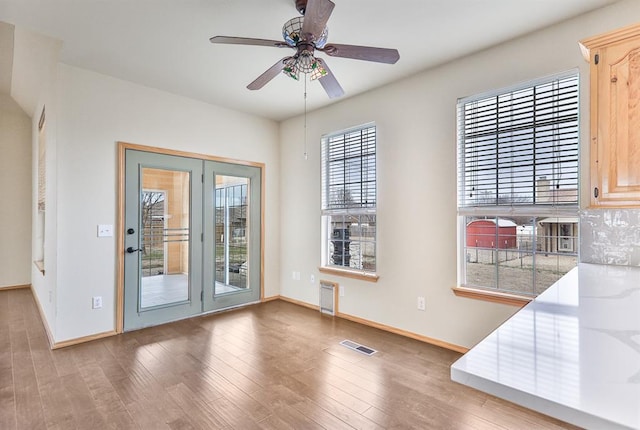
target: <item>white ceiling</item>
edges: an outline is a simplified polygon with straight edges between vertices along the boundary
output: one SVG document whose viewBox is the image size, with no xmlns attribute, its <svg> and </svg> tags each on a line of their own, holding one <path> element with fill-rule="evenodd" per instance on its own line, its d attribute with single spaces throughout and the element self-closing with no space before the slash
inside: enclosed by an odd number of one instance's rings
<svg viewBox="0 0 640 430">
<path fill-rule="evenodd" d="M 281 74 L 259 91 L 249 91 L 244 87 L 291 50 L 266 47 L 214 45 L 208 39 L 215 35 L 240 36 L 281 40 L 281 28 L 285 21 L 298 15 L 293 0 L 0 0 L 0 20 L 58 39 L 62 41 L 61 62 L 225 107 L 279 120 L 300 114 L 304 107 L 304 85 Z M 400 51 L 400 61 L 391 65 L 328 57 L 327 62 L 349 97 L 453 59 L 617 1 L 610 0 L 335 0 L 336 5 L 328 24 L 330 42 L 396 48 Z M 308 84 L 308 106 L 310 110 L 332 103 L 316 81 Z"/>
</svg>

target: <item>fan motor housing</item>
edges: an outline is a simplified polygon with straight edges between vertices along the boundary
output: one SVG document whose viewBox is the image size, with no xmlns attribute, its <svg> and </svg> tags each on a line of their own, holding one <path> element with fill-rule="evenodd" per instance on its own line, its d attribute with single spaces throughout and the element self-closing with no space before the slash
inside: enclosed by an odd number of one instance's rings
<svg viewBox="0 0 640 430">
<path fill-rule="evenodd" d="M 307 4 L 307 0 L 295 0 L 295 5 L 296 9 L 300 14 L 304 15 L 305 13 L 306 8 Z"/>
</svg>

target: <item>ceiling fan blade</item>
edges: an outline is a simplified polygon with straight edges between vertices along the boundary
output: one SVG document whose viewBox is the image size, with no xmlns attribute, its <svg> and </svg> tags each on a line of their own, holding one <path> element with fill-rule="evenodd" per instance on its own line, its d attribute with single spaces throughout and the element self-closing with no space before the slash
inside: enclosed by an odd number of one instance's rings
<svg viewBox="0 0 640 430">
<path fill-rule="evenodd" d="M 332 12 L 335 5 L 331 0 L 308 0 L 304 16 L 302 31 L 303 39 L 309 42 L 311 42 L 321 35 Z"/>
<path fill-rule="evenodd" d="M 338 44 L 329 44 L 321 49 L 316 48 L 330 56 L 337 57 L 356 59 L 360 60 L 391 64 L 395 64 L 399 59 L 399 52 L 395 49 L 380 48 L 363 46 Z"/>
<path fill-rule="evenodd" d="M 278 75 L 283 69 L 286 61 L 293 57 L 285 57 L 277 62 L 247 86 L 248 90 L 256 90 L 260 89 Z"/>
<path fill-rule="evenodd" d="M 325 90 L 330 99 L 341 97 L 343 94 L 344 96 L 344 91 L 335 77 L 324 61 L 320 59 L 317 59 L 321 66 L 326 70 L 327 74 L 323 76 L 318 79 L 321 84 Z"/>
<path fill-rule="evenodd" d="M 240 45 L 263 46 L 282 47 L 290 47 L 286 42 L 273 40 L 252 38 L 237 37 L 221 36 L 214 36 L 209 39 L 211 43 L 227 44 Z"/>
</svg>

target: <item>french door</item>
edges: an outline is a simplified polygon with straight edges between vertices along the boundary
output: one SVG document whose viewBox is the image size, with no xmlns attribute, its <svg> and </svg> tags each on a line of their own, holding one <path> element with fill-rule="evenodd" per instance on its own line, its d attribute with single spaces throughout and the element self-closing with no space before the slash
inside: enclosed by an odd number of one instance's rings
<svg viewBox="0 0 640 430">
<path fill-rule="evenodd" d="M 208 161 L 204 164 L 204 201 L 205 207 L 204 248 L 204 282 L 203 307 L 205 311 L 217 310 L 258 301 L 260 297 L 261 263 L 261 171 L 258 167 Z"/>
<path fill-rule="evenodd" d="M 125 155 L 124 269 L 124 330 L 131 330 L 218 310 L 259 301 L 261 288 L 261 168 L 252 166 L 127 149 Z"/>
</svg>

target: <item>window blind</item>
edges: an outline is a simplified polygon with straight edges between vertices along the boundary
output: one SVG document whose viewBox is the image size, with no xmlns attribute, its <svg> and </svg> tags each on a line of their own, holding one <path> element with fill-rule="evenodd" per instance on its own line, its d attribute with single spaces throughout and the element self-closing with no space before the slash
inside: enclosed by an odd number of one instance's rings
<svg viewBox="0 0 640 430">
<path fill-rule="evenodd" d="M 566 75 L 507 91 L 459 100 L 458 105 L 458 170 L 458 208 L 514 206 L 578 206 L 579 159 L 579 83 L 577 71 Z"/>
<path fill-rule="evenodd" d="M 43 107 L 38 126 L 39 131 L 38 142 L 38 159 L 37 172 L 38 176 L 37 181 L 38 186 L 37 189 L 37 206 L 39 211 L 45 211 L 46 207 L 46 149 L 45 126 L 45 107 Z"/>
<path fill-rule="evenodd" d="M 323 141 L 323 183 L 324 189 L 322 206 L 323 210 L 362 208 L 376 208 L 376 126 L 367 126 L 360 129 L 330 135 L 325 137 Z"/>
</svg>

